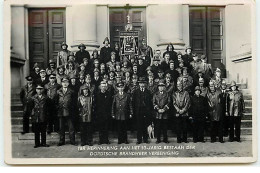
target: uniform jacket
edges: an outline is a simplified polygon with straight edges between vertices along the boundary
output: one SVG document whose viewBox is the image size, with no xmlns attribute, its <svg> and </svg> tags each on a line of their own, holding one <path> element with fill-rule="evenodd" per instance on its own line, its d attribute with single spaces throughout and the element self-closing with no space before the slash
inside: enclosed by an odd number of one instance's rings
<svg viewBox="0 0 260 173">
<path fill-rule="evenodd" d="M 153 97 L 153 103 L 154 109 L 156 113 L 155 114 L 155 118 L 158 119 L 168 119 L 170 106 L 171 102 L 170 95 L 165 91 L 164 90 L 161 94 L 159 91 L 155 93 Z M 164 111 L 164 113 L 159 113 L 158 111 L 159 109 L 163 109 Z"/>
<path fill-rule="evenodd" d="M 173 93 L 172 98 L 174 108 L 175 106 L 176 111 L 176 115 L 182 116 L 183 117 L 188 116 L 188 111 L 190 107 L 190 97 L 188 92 L 186 91 L 175 91 L 177 92 Z M 183 113 L 180 114 L 179 110 L 183 110 Z"/>
<path fill-rule="evenodd" d="M 58 90 L 61 86 L 59 84 L 55 83 L 52 85 L 49 81 L 49 83 L 44 86 L 44 87 L 46 91 L 46 93 L 49 99 L 50 98 L 52 100 L 58 99 L 57 98 L 57 92 Z"/>
<path fill-rule="evenodd" d="M 101 48 L 100 53 L 100 57 L 101 63 L 105 63 L 106 64 L 109 60 L 110 62 L 111 52 L 114 50 L 110 47 L 107 47 L 107 49 L 105 46 Z"/>
<path fill-rule="evenodd" d="M 63 92 L 63 88 L 61 88 L 57 91 L 58 99 L 58 106 L 57 104 L 58 112 L 58 117 L 65 117 L 72 116 L 72 112 L 74 108 L 74 106 L 73 102 L 75 101 L 74 96 L 74 95 L 73 91 L 69 88 L 68 87 L 66 93 Z"/>
<path fill-rule="evenodd" d="M 226 115 L 227 109 L 227 103 L 228 95 L 229 95 L 227 90 L 220 90 L 220 96 L 219 94 L 220 102 L 220 108 L 221 116 L 223 119 Z"/>
<path fill-rule="evenodd" d="M 220 96 L 219 98 L 220 93 L 217 91 L 213 92 L 209 92 L 207 96 L 210 109 L 209 108 L 210 117 L 211 121 L 220 121 L 221 119 L 220 104 Z"/>
<path fill-rule="evenodd" d="M 95 91 L 95 85 L 93 84 L 84 83 L 84 84 L 80 86 L 78 92 L 78 96 L 80 96 L 82 92 L 82 88 L 85 86 L 87 86 L 90 90 L 90 91 L 92 95 Z"/>
<path fill-rule="evenodd" d="M 115 95 L 113 100 L 112 107 L 112 116 L 114 116 L 116 120 L 125 120 L 129 119 L 129 115 L 133 115 L 133 109 L 131 100 L 130 96 L 131 95 L 124 92 L 123 91 L 123 95 L 121 95 L 118 93 Z"/>
<path fill-rule="evenodd" d="M 242 116 L 245 109 L 244 98 L 243 100 L 243 95 L 240 91 L 234 90 L 236 91 L 231 91 L 228 96 L 227 100 L 228 102 L 228 108 L 227 106 L 229 116 Z"/>
<path fill-rule="evenodd" d="M 61 65 L 67 65 L 68 59 L 70 52 L 69 50 L 63 50 L 59 52 L 58 51 L 57 60 L 57 67 Z"/>
<path fill-rule="evenodd" d="M 95 115 L 97 119 L 97 120 L 104 121 L 109 120 L 107 119 L 111 118 L 111 112 L 113 97 L 113 93 L 111 91 L 107 90 L 107 91 L 103 93 L 100 90 L 96 93 L 95 98 Z"/>
<path fill-rule="evenodd" d="M 184 62 L 184 66 L 187 67 L 189 72 L 191 72 L 192 68 L 191 64 L 190 64 L 193 60 L 193 58 L 192 53 L 190 54 L 186 54 L 182 56 L 182 58 Z"/>
<path fill-rule="evenodd" d="M 151 92 L 147 89 L 145 89 L 143 93 L 141 92 L 140 87 L 134 92 L 133 97 L 133 106 L 134 114 L 138 120 L 139 119 L 144 118 L 144 116 L 150 116 L 152 113 L 153 108 L 152 101 L 152 97 Z M 142 95 L 144 96 L 142 99 Z M 142 114 L 145 113 L 147 114 Z"/>
<path fill-rule="evenodd" d="M 200 87 L 201 91 L 201 94 L 200 95 L 204 97 L 208 97 L 207 96 L 209 92 L 209 89 L 206 87 Z"/>
<path fill-rule="evenodd" d="M 166 92 L 170 95 L 172 95 L 172 94 L 175 90 L 175 86 L 173 82 L 171 83 L 167 83 L 165 84 L 166 88 Z"/>
<path fill-rule="evenodd" d="M 36 93 L 35 87 L 33 84 L 29 89 L 28 85 L 26 85 L 21 89 L 20 94 L 20 99 L 23 105 L 24 112 L 25 111 L 29 111 L 31 109 L 30 104 L 30 100 Z"/>
<path fill-rule="evenodd" d="M 94 98 L 91 94 L 91 96 L 88 96 L 80 95 L 78 99 L 78 106 L 79 110 L 80 122 L 92 122 L 93 117 L 93 113 L 94 109 L 93 106 Z"/>
<path fill-rule="evenodd" d="M 31 111 L 32 121 L 34 123 L 40 123 L 47 122 L 48 115 L 48 111 L 49 101 L 47 96 L 43 94 L 40 99 L 37 93 L 36 95 L 33 96 L 31 102 L 32 100 L 32 113 Z"/>
<path fill-rule="evenodd" d="M 170 51 L 167 51 L 163 53 L 163 58 L 167 52 L 168 54 L 169 52 L 170 58 L 170 60 L 173 60 L 175 65 L 179 64 L 178 63 L 178 59 L 177 54 L 174 50 Z"/>
<path fill-rule="evenodd" d="M 142 56 L 144 56 L 145 59 L 144 60 L 145 63 L 148 67 L 151 63 L 151 59 L 153 56 L 153 51 L 151 47 L 147 45 L 148 46 L 140 46 L 139 51 L 139 53 L 138 54 Z"/>
<path fill-rule="evenodd" d="M 205 120 L 205 119 L 208 114 L 208 109 L 209 107 L 208 103 L 207 98 L 204 97 L 200 95 L 199 97 L 195 95 L 191 98 L 191 99 L 190 116 L 193 117 L 194 120 Z"/>
<path fill-rule="evenodd" d="M 80 50 L 76 52 L 75 57 L 75 62 L 79 64 L 83 63 L 83 59 L 86 58 L 89 60 L 90 59 L 90 55 L 88 51 L 84 50 L 82 51 Z"/>
<path fill-rule="evenodd" d="M 157 89 L 157 85 L 154 81 L 153 83 L 148 82 L 147 87 L 147 88 L 151 93 L 153 96 L 155 92 L 156 94 Z"/>
<path fill-rule="evenodd" d="M 35 85 L 37 80 L 38 81 L 40 77 L 40 73 L 37 73 L 34 71 L 31 72 L 31 77 L 33 78 L 33 82 Z"/>
<path fill-rule="evenodd" d="M 63 78 L 67 75 L 64 74 L 60 75 L 62 74 L 57 73 L 56 77 L 57 83 L 61 85 L 61 82 L 62 78 Z"/>
<path fill-rule="evenodd" d="M 42 85 L 43 86 L 49 82 L 48 78 L 47 77 L 46 75 L 44 79 L 43 78 L 39 78 L 36 82 L 37 85 Z"/>
</svg>

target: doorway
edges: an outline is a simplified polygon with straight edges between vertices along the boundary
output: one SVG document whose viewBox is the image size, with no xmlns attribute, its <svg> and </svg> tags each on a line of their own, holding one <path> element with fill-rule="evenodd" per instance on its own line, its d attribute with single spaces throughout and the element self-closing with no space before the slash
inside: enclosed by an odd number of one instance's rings
<svg viewBox="0 0 260 173">
<path fill-rule="evenodd" d="M 225 35 L 225 28 L 224 7 L 204 7 L 190 6 L 189 10 L 190 28 L 190 44 L 194 52 L 200 55 L 204 54 L 208 57 L 208 61 L 212 66 L 213 70 L 220 68 L 223 73 L 223 77 L 227 76 L 226 75 L 226 68 Z"/>
<path fill-rule="evenodd" d="M 126 5 L 128 6 L 120 7 L 113 7 L 109 8 L 109 21 L 110 35 L 111 47 L 114 47 L 115 43 L 119 43 L 119 31 L 125 31 L 125 26 L 127 23 L 127 15 L 131 16 L 130 17 L 130 22 L 132 23 L 134 32 L 135 31 L 139 31 L 139 37 L 140 35 L 139 44 L 140 45 L 142 38 L 146 37 L 146 8 L 144 7 L 133 7 Z"/>
<path fill-rule="evenodd" d="M 29 47 L 30 65 L 30 69 L 32 69 L 34 63 L 38 63 L 41 68 L 46 68 L 50 59 L 52 59 L 56 62 L 57 53 L 61 48 L 61 43 L 67 39 L 65 37 L 66 33 L 65 8 L 60 8 L 56 9 L 29 9 L 28 11 L 29 37 Z"/>
</svg>

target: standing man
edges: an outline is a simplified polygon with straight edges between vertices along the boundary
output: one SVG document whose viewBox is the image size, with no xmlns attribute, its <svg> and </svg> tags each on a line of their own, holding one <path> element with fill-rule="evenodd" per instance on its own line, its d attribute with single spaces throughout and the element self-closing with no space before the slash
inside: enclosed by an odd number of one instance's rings
<svg viewBox="0 0 260 173">
<path fill-rule="evenodd" d="M 58 112 L 60 131 L 59 130 L 60 140 L 57 146 L 59 146 L 65 145 L 65 123 L 67 123 L 69 127 L 69 131 L 70 143 L 72 145 L 76 145 L 75 140 L 75 132 L 73 122 L 73 117 L 72 113 L 74 109 L 73 107 L 74 95 L 73 91 L 68 87 L 69 85 L 69 79 L 66 77 L 65 76 L 62 80 L 62 87 L 57 91 L 58 97 Z"/>
<path fill-rule="evenodd" d="M 55 74 L 51 74 L 49 77 L 49 80 L 50 82 L 44 86 L 45 90 L 46 90 L 48 99 L 49 99 L 49 103 L 50 103 L 48 108 L 49 114 L 47 131 L 49 135 L 52 132 L 58 132 L 59 121 L 58 121 L 56 105 L 57 105 L 57 90 L 61 87 L 60 85 L 56 83 L 56 76 Z"/>
<path fill-rule="evenodd" d="M 40 72 L 40 77 L 36 82 L 37 85 L 42 85 L 43 86 L 49 82 L 47 76 L 46 75 L 46 71 L 43 69 L 41 69 Z"/>
<path fill-rule="evenodd" d="M 183 86 L 181 81 L 178 81 L 177 84 L 177 91 L 173 93 L 172 99 L 174 108 L 175 108 L 176 112 L 176 123 L 177 139 L 177 143 L 179 143 L 183 142 L 188 143 L 187 138 L 187 126 L 188 114 L 188 110 L 190 106 L 190 99 L 189 94 L 187 91 L 183 90 Z"/>
<path fill-rule="evenodd" d="M 67 50 L 68 46 L 65 42 L 62 42 L 61 47 L 62 50 L 58 52 L 57 59 L 57 64 L 56 62 L 57 67 L 61 66 L 62 65 L 66 66 L 68 61 L 69 54 L 71 53 L 68 49 Z"/>
<path fill-rule="evenodd" d="M 230 132 L 229 141 L 232 142 L 235 140 L 238 142 L 240 142 L 241 124 L 241 118 L 243 115 L 245 108 L 244 100 L 243 98 L 243 94 L 239 91 L 235 82 L 236 81 L 231 81 L 231 85 L 230 86 L 231 90 L 228 96 L 228 100 L 227 98 L 228 104 L 228 114 L 230 118 L 229 122 Z M 235 130 L 235 135 L 236 137 L 234 139 L 234 132 Z"/>
<path fill-rule="evenodd" d="M 23 105 L 23 130 L 22 134 L 29 133 L 29 118 L 31 114 L 31 107 L 32 109 L 30 102 L 31 98 L 36 94 L 35 86 L 33 84 L 33 78 L 30 76 L 28 76 L 26 77 L 27 83 L 21 90 L 20 95 L 20 99 Z"/>
<path fill-rule="evenodd" d="M 79 64 L 83 63 L 83 59 L 86 58 L 89 60 L 90 60 L 90 55 L 88 51 L 84 49 L 86 49 L 86 47 L 82 42 L 78 47 L 80 50 L 76 52 L 75 57 L 75 63 Z"/>
<path fill-rule="evenodd" d="M 139 49 L 139 56 L 143 57 L 143 58 L 145 62 L 143 63 L 147 65 L 145 66 L 150 66 L 151 64 L 151 60 L 153 56 L 153 51 L 151 47 L 147 45 L 146 39 L 144 37 L 142 40 L 142 44 Z"/>
<path fill-rule="evenodd" d="M 32 98 L 32 121 L 33 124 L 35 129 L 34 131 L 35 135 L 35 144 L 34 148 L 37 148 L 41 146 L 44 147 L 48 147 L 50 146 L 46 144 L 46 125 L 48 116 L 48 112 L 47 110 L 49 105 L 47 96 L 43 94 L 44 90 L 44 87 L 40 85 L 39 84 L 36 88 L 36 94 Z M 41 137 L 41 143 L 40 140 L 40 135 Z"/>
<path fill-rule="evenodd" d="M 210 90 L 207 96 L 209 104 L 209 109 L 211 124 L 211 141 L 212 143 L 216 142 L 216 136 L 218 136 L 219 140 L 219 142 L 224 143 L 223 138 L 223 118 L 220 111 L 220 92 L 216 90 L 213 81 L 210 81 L 209 84 L 209 88 Z"/>
<path fill-rule="evenodd" d="M 144 77 L 140 77 L 139 80 L 139 85 L 140 87 L 134 92 L 133 97 L 133 101 L 134 115 L 136 119 L 137 127 L 137 144 L 141 144 L 143 140 L 144 143 L 148 143 L 148 138 L 147 127 L 149 126 L 151 118 L 152 112 L 152 96 L 149 90 L 146 89 L 146 82 Z"/>
<path fill-rule="evenodd" d="M 111 52 L 114 50 L 109 46 L 110 42 L 108 38 L 109 37 L 106 37 L 103 42 L 104 46 L 104 47 L 101 48 L 100 53 L 100 62 L 105 64 L 110 61 Z"/>
<path fill-rule="evenodd" d="M 224 136 L 228 136 L 229 132 L 229 116 L 227 116 L 227 100 L 228 96 L 227 85 L 225 79 L 223 79 L 222 82 L 221 86 L 220 101 L 221 116 L 223 117 L 223 134 Z"/>
<path fill-rule="evenodd" d="M 100 89 L 98 91 L 96 95 L 95 102 L 95 115 L 97 119 L 99 132 L 99 145 L 102 144 L 110 144 L 108 137 L 108 127 L 111 115 L 112 102 L 113 100 L 112 92 L 108 90 L 108 86 L 106 82 L 104 81 L 102 81 L 100 85 Z"/>
<path fill-rule="evenodd" d="M 169 93 L 168 94 L 165 90 L 165 85 L 163 81 L 160 81 L 158 85 L 158 90 L 159 90 L 153 97 L 153 104 L 155 112 L 155 128 L 157 140 L 156 142 L 157 144 L 161 142 L 161 130 L 163 134 L 163 142 L 168 143 L 169 143 L 167 135 L 167 129 L 168 117 L 170 106 L 171 99 Z"/>
<path fill-rule="evenodd" d="M 114 97 L 112 105 L 112 118 L 114 118 L 115 119 L 117 123 L 118 137 L 118 144 L 122 144 L 123 143 L 127 144 L 129 143 L 127 139 L 127 120 L 130 118 L 132 118 L 133 112 L 132 104 L 130 96 L 130 94 L 125 93 L 124 90 L 124 85 L 123 83 L 119 83 L 117 85 L 116 84 L 118 92 Z"/>
<path fill-rule="evenodd" d="M 191 110 L 190 108 L 191 117 L 190 117 L 193 121 L 193 141 L 194 143 L 199 142 L 205 142 L 204 139 L 204 131 L 205 127 L 206 119 L 208 112 L 208 103 L 206 98 L 201 95 L 201 90 L 199 86 L 196 86 L 195 89 L 195 93 L 191 100 Z"/>
</svg>

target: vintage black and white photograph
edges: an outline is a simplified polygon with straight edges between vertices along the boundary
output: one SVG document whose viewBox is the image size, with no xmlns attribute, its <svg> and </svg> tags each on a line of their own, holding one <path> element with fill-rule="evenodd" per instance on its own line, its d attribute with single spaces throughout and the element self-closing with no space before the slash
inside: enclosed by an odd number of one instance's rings
<svg viewBox="0 0 260 173">
<path fill-rule="evenodd" d="M 255 5 L 253 0 L 235 1 L 152 1 L 97 1 L 18 1 L 6 0 L 5 5 L 4 23 L 5 27 L 5 90 L 4 94 L 5 114 L 5 162 L 11 164 L 93 164 L 168 163 L 236 163 L 257 161 L 256 135 L 256 77 L 255 36 Z"/>
</svg>

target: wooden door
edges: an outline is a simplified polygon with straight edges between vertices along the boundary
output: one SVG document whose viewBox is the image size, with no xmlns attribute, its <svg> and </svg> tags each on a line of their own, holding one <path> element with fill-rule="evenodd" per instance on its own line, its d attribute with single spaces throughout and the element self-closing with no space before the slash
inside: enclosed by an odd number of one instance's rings
<svg viewBox="0 0 260 173">
<path fill-rule="evenodd" d="M 131 7 L 127 6 L 129 7 L 122 7 L 110 8 L 109 13 L 110 35 L 111 47 L 114 47 L 115 43 L 118 42 L 119 42 L 119 31 L 124 31 L 125 29 L 125 25 L 127 24 L 127 20 L 126 17 L 129 13 L 130 18 L 130 22 L 132 23 L 134 32 L 135 31 L 139 31 L 140 40 L 139 44 L 141 43 L 141 39 L 144 37 L 146 37 L 146 19 L 145 14 L 146 16 L 146 11 L 145 7 Z"/>
<path fill-rule="evenodd" d="M 56 60 L 57 53 L 61 48 L 61 44 L 65 39 L 65 25 L 66 27 L 65 18 L 65 9 L 29 9 L 29 49 L 30 69 L 32 69 L 34 63 L 38 63 L 42 69 L 48 67 L 48 60 L 52 59 Z"/>
<path fill-rule="evenodd" d="M 213 69 L 219 68 L 223 71 L 223 76 L 226 76 L 226 70 L 225 66 L 226 62 L 225 52 L 224 17 L 224 7 L 190 7 L 190 44 L 194 51 L 200 55 L 205 54 L 208 58 L 208 63 L 212 64 Z"/>
<path fill-rule="evenodd" d="M 47 11 L 45 10 L 40 10 L 36 9 L 38 10 L 29 10 L 29 49 L 30 69 L 32 69 L 34 63 L 38 63 L 41 68 L 45 67 L 47 66 L 48 46 L 47 24 Z"/>
</svg>

